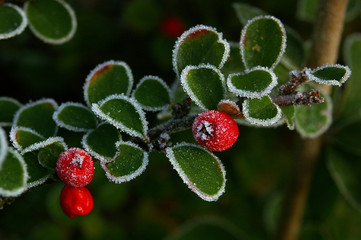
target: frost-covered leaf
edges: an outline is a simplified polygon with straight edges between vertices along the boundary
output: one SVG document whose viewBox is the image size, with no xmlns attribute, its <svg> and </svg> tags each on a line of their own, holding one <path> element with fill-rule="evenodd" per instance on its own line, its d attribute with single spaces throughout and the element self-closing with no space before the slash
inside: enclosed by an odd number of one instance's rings
<svg viewBox="0 0 361 240">
<path fill-rule="evenodd" d="M 178 39 L 175 45 L 173 52 L 173 67 L 178 77 L 184 68 L 189 65 L 211 64 L 218 68 L 222 68 L 229 56 L 229 44 L 223 38 L 222 33 L 217 32 L 216 29 L 206 26 L 202 25 L 198 25 L 191 28 L 187 31 L 182 34 Z"/>
<path fill-rule="evenodd" d="M 50 137 L 56 135 L 57 130 L 57 126 L 55 122 L 52 117 L 53 113 L 58 108 L 57 104 L 54 100 L 50 99 L 44 99 L 40 100 L 26 104 L 19 109 L 14 118 L 13 127 L 24 127 L 29 128 L 38 133 L 45 138 Z"/>
<path fill-rule="evenodd" d="M 5 157 L 8 149 L 8 145 L 5 131 L 0 127 L 0 164 Z"/>
<path fill-rule="evenodd" d="M 332 177 L 341 193 L 350 205 L 361 212 L 361 194 L 360 190 L 361 186 L 361 177 L 360 173 L 361 169 L 361 162 L 359 156 L 354 155 L 345 153 L 330 149 L 327 154 L 328 160 L 328 167 Z"/>
<path fill-rule="evenodd" d="M 97 103 L 99 104 L 93 104 L 92 107 L 93 112 L 100 118 L 106 121 L 122 131 L 123 131 L 130 135 L 135 137 L 146 138 L 148 127 L 148 123 L 145 118 L 145 114 L 140 105 L 132 98 L 127 97 L 123 95 L 112 95 Z"/>
<path fill-rule="evenodd" d="M 56 139 L 52 141 L 43 142 L 43 147 L 42 145 L 40 149 L 39 147 L 38 156 L 38 160 L 41 165 L 46 168 L 50 170 L 55 170 L 57 160 L 61 152 L 66 151 L 67 147 L 66 143 L 60 138 Z"/>
<path fill-rule="evenodd" d="M 26 188 L 28 189 L 39 185 L 45 182 L 51 175 L 51 171 L 41 166 L 38 160 L 38 152 L 36 151 L 34 152 L 30 152 L 23 154 L 23 158 L 26 164 L 29 177 L 26 184 Z"/>
<path fill-rule="evenodd" d="M 108 161 L 115 157 L 117 150 L 115 143 L 122 139 L 119 130 L 112 125 L 105 123 L 103 123 L 94 130 L 89 131 L 82 139 L 82 145 L 85 150 L 93 156 L 103 162 Z"/>
<path fill-rule="evenodd" d="M 12 125 L 13 119 L 15 114 L 21 106 L 21 104 L 16 100 L 12 98 L 6 97 L 0 97 L 0 126 L 10 126 Z"/>
<path fill-rule="evenodd" d="M 110 181 L 117 183 L 127 182 L 133 179 L 141 174 L 145 169 L 148 163 L 148 153 L 135 144 L 131 142 L 120 141 L 116 143 L 116 147 L 118 150 L 116 157 L 112 161 L 108 163 L 102 163 L 102 167 L 106 173 L 106 175 Z"/>
<path fill-rule="evenodd" d="M 21 151 L 30 146 L 34 144 L 45 140 L 45 138 L 38 133 L 29 128 L 19 127 L 13 127 L 10 132 L 10 139 L 14 147 L 19 151 Z"/>
<path fill-rule="evenodd" d="M 96 119 L 90 109 L 79 103 L 68 102 L 63 104 L 53 113 L 53 118 L 57 124 L 59 126 L 72 131 L 79 132 L 85 132 L 92 129 L 96 128 L 96 123 L 97 125 Z"/>
<path fill-rule="evenodd" d="M 242 56 L 241 58 L 239 43 L 233 42 L 231 42 L 229 43 L 230 47 L 230 55 L 221 70 L 225 77 L 228 77 L 229 74 L 242 72 L 246 69 L 245 68 L 242 61 Z"/>
<path fill-rule="evenodd" d="M 268 96 L 264 96 L 263 98 L 259 99 L 248 99 L 242 104 L 243 108 L 243 111 L 245 119 L 252 124 L 256 125 L 265 126 L 270 126 L 274 124 L 278 121 L 280 120 L 281 116 L 282 116 L 280 107 L 272 102 L 271 98 Z"/>
<path fill-rule="evenodd" d="M 210 152 L 199 146 L 187 143 L 181 143 L 166 149 L 166 154 L 175 169 L 188 187 L 200 197 L 204 200 L 209 201 L 216 201 L 223 193 L 225 189 L 225 184 L 226 180 L 224 167 L 220 160 Z"/>
<path fill-rule="evenodd" d="M 302 137 L 309 138 L 314 138 L 319 136 L 326 131 L 329 127 L 332 121 L 332 101 L 329 96 L 320 91 L 320 96 L 324 98 L 324 102 L 319 104 L 315 104 L 311 106 L 300 105 L 296 106 L 295 117 L 295 122 L 296 130 L 300 133 Z M 316 86 L 308 85 L 302 85 L 303 89 L 310 90 Z"/>
<path fill-rule="evenodd" d="M 341 114 L 342 119 L 347 121 L 358 120 L 361 118 L 361 56 L 361 33 L 349 35 L 346 39 L 343 48 L 343 58 L 346 64 L 351 68 L 352 72 L 350 79 L 346 82 L 345 87 L 343 94 L 342 104 L 343 110 Z"/>
<path fill-rule="evenodd" d="M 26 2 L 24 6 L 25 13 L 27 17 L 29 22 L 29 26 L 34 35 L 40 39 L 47 43 L 54 44 L 61 44 L 68 41 L 72 38 L 75 33 L 77 27 L 77 23 L 74 11 L 65 1 L 61 0 L 32 0 Z"/>
<path fill-rule="evenodd" d="M 225 80 L 223 74 L 215 67 L 211 65 L 206 65 L 202 64 L 198 66 L 188 66 L 182 71 L 181 78 L 181 83 L 185 91 L 192 99 L 197 105 L 203 109 L 216 109 L 219 102 L 221 100 L 225 97 Z"/>
<path fill-rule="evenodd" d="M 7 152 L 4 159 L 0 163 L 0 196 L 9 197 L 14 197 L 19 195 L 25 190 L 25 186 L 28 178 L 28 175 L 26 165 L 21 155 L 17 152 L 10 148 L 8 148 Z"/>
<path fill-rule="evenodd" d="M 351 71 L 349 67 L 340 65 L 339 64 L 335 64 L 333 65 L 325 65 L 315 69 L 311 71 L 307 71 L 307 75 L 310 80 L 322 84 L 340 86 L 345 82 L 347 81 L 351 74 Z"/>
<path fill-rule="evenodd" d="M 293 105 L 289 106 L 283 106 L 281 107 L 282 113 L 282 115 L 287 125 L 287 126 L 290 130 L 294 130 L 295 124 L 295 106 Z"/>
<path fill-rule="evenodd" d="M 234 9 L 238 18 L 243 26 L 245 26 L 248 22 L 250 20 L 255 17 L 262 15 L 267 15 L 264 11 L 256 7 L 252 6 L 248 4 L 242 3 L 234 3 L 233 6 Z"/>
<path fill-rule="evenodd" d="M 133 84 L 133 76 L 131 70 L 128 65 L 124 62 L 120 61 L 116 61 L 110 60 L 99 65 L 94 69 L 90 72 L 86 79 L 84 87 L 84 96 L 85 100 L 90 108 L 93 103 L 97 103 L 102 100 L 111 95 L 116 94 L 122 94 L 129 95 L 131 91 Z"/>
<path fill-rule="evenodd" d="M 22 9 L 15 5 L 10 3 L 0 4 L 0 39 L 5 39 L 13 37 L 23 32 L 28 23 L 24 12 Z"/>
<path fill-rule="evenodd" d="M 146 76 L 141 79 L 133 93 L 133 98 L 135 98 L 142 107 L 144 109 L 150 111 L 157 111 L 162 110 L 167 107 L 170 102 L 170 90 L 166 83 L 160 78 L 156 76 Z"/>
<path fill-rule="evenodd" d="M 242 58 L 246 68 L 249 69 L 257 66 L 261 66 L 270 68 L 274 68 L 280 60 L 285 50 L 286 46 L 286 33 L 282 23 L 274 17 L 270 16 L 258 16 L 249 21 L 242 31 L 240 45 Z"/>
<path fill-rule="evenodd" d="M 257 98 L 261 98 L 266 95 L 270 94 L 271 90 L 277 85 L 277 76 L 273 72 L 273 71 L 263 67 L 254 67 L 254 68 L 247 70 L 243 73 L 237 73 L 229 75 L 227 80 L 227 84 L 229 91 L 235 93 L 238 97 Z"/>
</svg>

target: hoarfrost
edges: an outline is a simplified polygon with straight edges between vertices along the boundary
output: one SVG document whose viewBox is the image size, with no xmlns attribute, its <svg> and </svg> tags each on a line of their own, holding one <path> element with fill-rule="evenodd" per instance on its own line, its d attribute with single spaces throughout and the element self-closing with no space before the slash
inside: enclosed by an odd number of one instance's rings
<svg viewBox="0 0 361 240">
<path fill-rule="evenodd" d="M 307 69 L 306 72 L 307 77 L 312 81 L 316 82 L 316 83 L 328 85 L 342 86 L 343 83 L 347 81 L 351 74 L 351 70 L 348 66 L 344 66 L 339 64 L 326 64 L 322 66 L 313 70 L 311 70 Z M 345 69 L 345 74 L 340 80 L 332 79 L 327 80 L 319 78 L 313 75 L 316 72 L 320 70 L 322 70 L 326 68 L 340 68 Z"/>
<path fill-rule="evenodd" d="M 19 26 L 11 32 L 5 33 L 0 34 L 0 39 L 7 39 L 15 36 L 18 35 L 24 31 L 28 23 L 27 17 L 26 16 L 23 10 L 16 5 L 9 3 L 5 3 L 1 6 L 6 7 L 6 6 L 12 8 L 16 11 L 18 12 L 22 19 L 22 20 Z"/>
<path fill-rule="evenodd" d="M 276 115 L 274 117 L 266 119 L 259 119 L 251 117 L 249 113 L 249 100 L 245 100 L 242 105 L 243 111 L 244 116 L 246 120 L 252 124 L 256 125 L 267 126 L 271 126 L 279 121 L 282 117 L 282 112 L 279 106 L 275 104 L 272 104 L 276 107 L 277 111 Z"/>
</svg>

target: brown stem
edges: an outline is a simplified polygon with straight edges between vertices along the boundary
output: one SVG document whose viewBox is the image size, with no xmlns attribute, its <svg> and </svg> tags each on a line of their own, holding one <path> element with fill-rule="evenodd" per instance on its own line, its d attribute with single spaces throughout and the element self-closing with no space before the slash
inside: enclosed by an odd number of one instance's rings
<svg viewBox="0 0 361 240">
<path fill-rule="evenodd" d="M 319 157 L 322 146 L 322 137 L 304 140 L 302 145 L 301 152 L 295 159 L 293 169 L 290 175 L 289 185 L 285 197 L 283 207 L 275 237 L 278 240 L 297 240 L 301 224 L 309 191 L 310 184 L 315 166 Z M 313 40 L 307 66 L 313 68 L 327 63 L 332 64 L 336 62 L 342 32 L 344 16 L 348 0 L 321 0 L 319 8 L 318 15 L 314 30 Z M 329 93 L 331 89 L 327 86 L 323 89 Z"/>
<path fill-rule="evenodd" d="M 317 90 L 310 90 L 310 91 L 303 93 L 297 92 L 292 94 L 284 95 L 279 95 L 273 98 L 272 101 L 279 106 L 302 105 L 306 105 L 309 106 L 314 104 L 318 104 L 324 102 L 324 100 L 320 95 L 319 91 Z"/>
</svg>

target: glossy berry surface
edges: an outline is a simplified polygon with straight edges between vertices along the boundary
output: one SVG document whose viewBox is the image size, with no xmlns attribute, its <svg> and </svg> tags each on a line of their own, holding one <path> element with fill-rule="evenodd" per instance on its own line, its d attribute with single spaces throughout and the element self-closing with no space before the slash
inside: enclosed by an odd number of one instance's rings
<svg viewBox="0 0 361 240">
<path fill-rule="evenodd" d="M 66 184 L 68 184 L 74 187 L 81 187 L 85 186 L 90 183 L 94 175 L 94 164 L 92 159 L 90 155 L 85 151 L 79 148 L 70 148 L 59 155 L 56 166 L 56 170 L 59 178 Z"/>
<path fill-rule="evenodd" d="M 236 141 L 238 137 L 239 133 L 237 124 L 230 116 L 225 113 L 218 111 L 213 110 L 209 110 L 202 113 L 197 116 L 193 123 L 192 129 L 193 135 L 197 142 L 204 147 L 211 151 L 223 151 L 231 147 Z"/>
<path fill-rule="evenodd" d="M 185 29 L 185 27 L 182 21 L 177 17 L 168 17 L 162 21 L 161 28 L 162 33 L 167 36 L 172 38 L 176 38 L 180 36 L 184 31 Z"/>
<path fill-rule="evenodd" d="M 60 204 L 65 214 L 71 218 L 75 218 L 77 216 L 82 216 L 90 213 L 93 208 L 93 200 L 92 196 L 87 188 L 83 187 L 76 188 L 69 185 L 65 185 L 62 190 L 60 196 Z"/>
</svg>

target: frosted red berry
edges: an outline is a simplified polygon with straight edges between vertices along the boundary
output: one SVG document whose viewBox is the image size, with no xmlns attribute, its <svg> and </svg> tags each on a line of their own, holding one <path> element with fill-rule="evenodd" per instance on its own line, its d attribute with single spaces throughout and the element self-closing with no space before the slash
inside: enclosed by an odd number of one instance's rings
<svg viewBox="0 0 361 240">
<path fill-rule="evenodd" d="M 69 185 L 65 185 L 62 190 L 60 196 L 60 204 L 65 214 L 71 218 L 75 218 L 77 216 L 82 216 L 90 213 L 93 208 L 93 199 L 91 194 L 87 188 L 83 187 L 76 188 Z"/>
<path fill-rule="evenodd" d="M 66 184 L 68 184 L 74 187 L 83 187 L 90 183 L 94 175 L 94 164 L 92 159 L 90 155 L 85 151 L 79 148 L 70 148 L 59 155 L 56 165 L 56 169 L 58 177 Z"/>
<path fill-rule="evenodd" d="M 177 17 L 168 17 L 162 21 L 161 28 L 162 33 L 167 36 L 172 38 L 176 38 L 178 37 L 184 32 L 185 28 L 184 24 L 183 24 L 182 20 Z"/>
<path fill-rule="evenodd" d="M 239 133 L 238 127 L 236 122 L 230 116 L 225 113 L 218 111 L 214 110 L 211 110 L 200 113 L 196 118 L 193 123 L 192 129 L 194 137 L 199 144 L 211 151 L 223 151 L 231 147 L 236 141 L 238 137 Z"/>
</svg>

